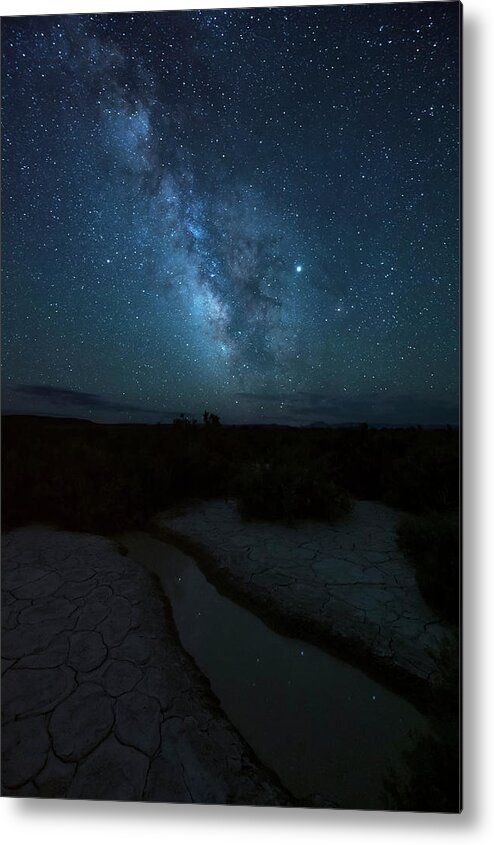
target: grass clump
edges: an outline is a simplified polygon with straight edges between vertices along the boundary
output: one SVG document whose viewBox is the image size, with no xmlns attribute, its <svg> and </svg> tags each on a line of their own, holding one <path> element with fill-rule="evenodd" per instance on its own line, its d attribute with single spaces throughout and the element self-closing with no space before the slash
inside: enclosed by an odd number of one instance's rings
<svg viewBox="0 0 494 845">
<path fill-rule="evenodd" d="M 397 536 L 399 546 L 414 564 L 417 583 L 424 598 L 444 619 L 457 624 L 459 615 L 459 522 L 457 512 L 433 512 L 419 515 L 409 515 L 403 518 L 399 526 Z"/>
<path fill-rule="evenodd" d="M 429 716 L 430 730 L 424 734 L 413 734 L 403 755 L 403 769 L 399 772 L 394 768 L 389 770 L 383 784 L 384 799 L 389 809 L 401 811 L 458 813 L 461 807 L 459 664 L 459 648 L 457 636 L 447 639 L 434 656 L 436 670 L 433 680 L 433 698 Z"/>
<path fill-rule="evenodd" d="M 245 468 L 240 477 L 238 488 L 238 503 L 241 514 L 244 518 L 291 522 L 300 519 L 318 519 L 328 521 L 333 521 L 343 516 L 351 510 L 351 500 L 348 494 L 322 467 L 293 456 L 281 455 L 269 463 L 251 465 Z"/>
</svg>

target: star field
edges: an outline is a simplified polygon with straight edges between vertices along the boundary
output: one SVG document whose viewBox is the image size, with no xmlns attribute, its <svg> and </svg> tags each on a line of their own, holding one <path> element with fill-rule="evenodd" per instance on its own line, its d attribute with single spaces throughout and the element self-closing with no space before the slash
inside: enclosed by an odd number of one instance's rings
<svg viewBox="0 0 494 845">
<path fill-rule="evenodd" d="M 6 18 L 3 22 L 3 255 L 4 409 L 17 411 L 65 413 L 97 419 L 165 421 L 180 411 L 200 415 L 206 406 L 230 422 L 368 422 L 456 423 L 458 398 L 459 259 L 459 7 L 456 2 Z"/>
</svg>

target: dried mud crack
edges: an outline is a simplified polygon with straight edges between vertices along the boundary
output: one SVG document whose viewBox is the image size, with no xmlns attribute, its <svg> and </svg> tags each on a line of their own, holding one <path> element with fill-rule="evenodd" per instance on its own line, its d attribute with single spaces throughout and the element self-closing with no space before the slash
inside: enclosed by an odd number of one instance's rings
<svg viewBox="0 0 494 845">
<path fill-rule="evenodd" d="M 2 680 L 2 795 L 285 806 L 296 803 L 271 772 L 263 767 L 221 710 L 208 682 L 180 645 L 168 603 L 149 574 L 117 551 L 113 543 L 100 537 L 33 527 L 14 531 L 3 537 L 2 598 L 3 607 Z"/>
</svg>

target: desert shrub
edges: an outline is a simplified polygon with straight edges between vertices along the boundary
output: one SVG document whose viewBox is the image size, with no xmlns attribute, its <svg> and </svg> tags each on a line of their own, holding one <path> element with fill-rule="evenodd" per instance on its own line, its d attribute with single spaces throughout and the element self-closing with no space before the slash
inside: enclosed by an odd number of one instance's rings
<svg viewBox="0 0 494 845">
<path fill-rule="evenodd" d="M 457 637 L 450 637 L 434 655 L 436 668 L 433 685 L 433 695 L 429 718 L 430 730 L 424 734 L 413 733 L 403 755 L 403 766 L 401 770 L 389 769 L 383 784 L 383 795 L 386 805 L 392 810 L 431 812 L 460 812 L 460 707 L 459 652 Z"/>
<path fill-rule="evenodd" d="M 458 431 L 452 430 L 345 428 L 325 429 L 249 426 L 199 425 L 94 425 L 83 421 L 28 417 L 8 417 L 3 420 L 3 519 L 5 528 L 35 520 L 50 521 L 61 526 L 104 532 L 142 523 L 157 510 L 195 498 L 238 495 L 244 514 L 286 520 L 304 517 L 332 519 L 349 509 L 349 496 L 380 500 L 411 512 L 450 511 L 458 507 Z"/>
<path fill-rule="evenodd" d="M 222 453 L 221 426 L 208 426 L 206 447 L 201 431 L 194 427 L 185 432 L 170 427 L 132 426 L 97 426 L 69 421 L 66 426 L 62 422 L 40 419 L 16 420 L 12 418 L 4 421 L 4 453 L 2 483 L 3 496 L 2 507 L 3 527 L 7 529 L 34 521 L 49 522 L 67 529 L 108 533 L 132 527 L 143 527 L 149 518 L 159 510 L 191 498 L 223 495 L 230 475 L 228 458 Z"/>
<path fill-rule="evenodd" d="M 357 498 L 376 499 L 410 512 L 423 512 L 429 510 L 451 510 L 459 505 L 459 436 L 457 429 L 423 429 L 419 428 L 385 429 L 360 427 L 310 431 L 298 434 L 309 438 L 312 457 L 319 459 L 331 453 L 335 459 L 335 480 Z"/>
<path fill-rule="evenodd" d="M 177 499 L 198 497 L 205 498 L 224 495 L 227 491 L 230 473 L 228 460 L 225 456 L 211 448 L 205 448 L 204 439 L 199 437 L 192 439 L 186 439 L 179 443 L 177 449 L 167 455 L 167 463 L 172 479 L 174 494 Z"/>
<path fill-rule="evenodd" d="M 403 517 L 398 529 L 397 537 L 399 546 L 412 561 L 415 567 L 417 583 L 426 601 L 440 614 L 450 622 L 457 622 L 459 610 L 459 585 L 460 581 L 459 564 L 459 522 L 457 512 L 440 513 L 432 512 L 428 514 L 410 515 Z"/>
<path fill-rule="evenodd" d="M 415 444 L 385 469 L 383 481 L 383 499 L 392 505 L 411 512 L 419 512 L 430 509 L 439 511 L 452 509 L 458 506 L 459 498 L 459 460 L 457 444 L 453 441 L 440 444 L 424 441 Z"/>
<path fill-rule="evenodd" d="M 459 812 L 459 773 L 458 750 L 433 733 L 412 737 L 409 747 L 403 752 L 404 764 L 409 773 L 405 778 L 394 770 L 386 776 L 384 783 L 385 799 L 390 809 L 403 811 L 422 812 Z"/>
<path fill-rule="evenodd" d="M 244 518 L 257 518 L 269 520 L 283 520 L 289 522 L 298 519 L 309 518 L 333 521 L 347 513 L 351 507 L 350 497 L 333 479 L 313 464 L 308 465 L 293 459 L 279 456 L 269 464 L 256 464 L 245 467 L 238 481 L 237 495 L 240 512 Z"/>
</svg>

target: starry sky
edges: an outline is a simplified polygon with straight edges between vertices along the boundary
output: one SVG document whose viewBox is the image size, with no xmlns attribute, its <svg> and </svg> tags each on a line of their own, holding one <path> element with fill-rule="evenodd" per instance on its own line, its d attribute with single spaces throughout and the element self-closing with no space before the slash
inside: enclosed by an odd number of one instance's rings
<svg viewBox="0 0 494 845">
<path fill-rule="evenodd" d="M 68 415 L 103 421 L 167 422 L 179 412 L 200 416 L 206 407 L 226 422 L 307 424 L 350 422 L 432 424 L 457 423 L 459 366 L 459 2 L 402 3 L 3 18 L 2 32 L 3 410 L 9 412 Z"/>
</svg>

